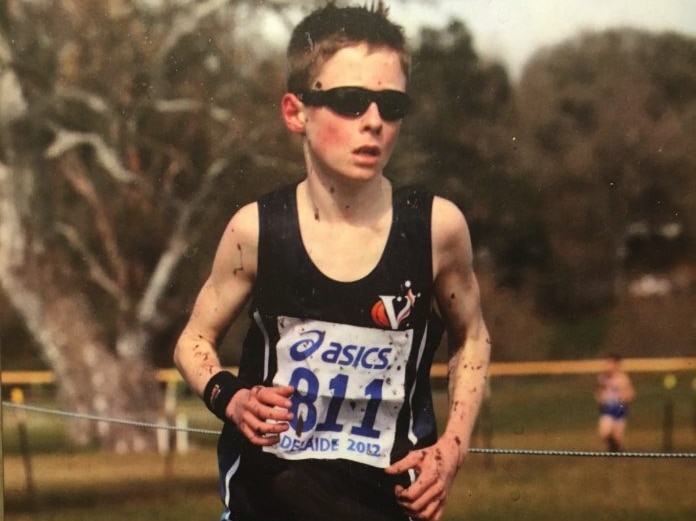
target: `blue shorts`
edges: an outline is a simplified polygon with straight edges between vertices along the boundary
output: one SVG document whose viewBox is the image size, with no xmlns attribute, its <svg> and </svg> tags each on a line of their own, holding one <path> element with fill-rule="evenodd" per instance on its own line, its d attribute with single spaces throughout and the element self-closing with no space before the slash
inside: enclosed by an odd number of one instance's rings
<svg viewBox="0 0 696 521">
<path fill-rule="evenodd" d="M 627 416 L 628 412 L 628 408 L 625 404 L 621 403 L 611 403 L 609 404 L 604 404 L 600 406 L 600 415 L 605 416 L 609 416 L 616 420 L 623 419 Z"/>
</svg>

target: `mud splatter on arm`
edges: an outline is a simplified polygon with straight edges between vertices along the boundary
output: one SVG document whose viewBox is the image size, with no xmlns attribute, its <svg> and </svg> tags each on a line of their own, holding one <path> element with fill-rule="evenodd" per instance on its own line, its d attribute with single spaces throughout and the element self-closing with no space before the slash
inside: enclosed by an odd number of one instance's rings
<svg viewBox="0 0 696 521">
<path fill-rule="evenodd" d="M 200 289 L 188 322 L 178 340 L 174 353 L 174 360 L 183 377 L 194 391 L 201 396 L 211 376 L 222 370 L 218 350 L 218 343 L 233 322 L 242 311 L 252 291 L 255 277 L 258 234 L 258 208 L 254 203 L 241 208 L 232 218 L 221 238 L 207 279 Z"/>
<path fill-rule="evenodd" d="M 237 243 L 237 249 L 239 256 L 239 262 L 238 266 L 233 269 L 233 273 L 236 277 L 239 272 L 244 272 L 243 251 L 241 244 Z"/>
<path fill-rule="evenodd" d="M 449 201 L 437 198 L 433 205 L 433 239 L 435 288 L 438 308 L 446 324 L 448 335 L 448 370 L 449 414 L 444 434 L 459 448 L 462 460 L 468 450 L 471 436 L 487 383 L 491 343 L 482 312 L 478 282 L 473 269 L 473 253 L 467 223 L 461 211 Z"/>
</svg>

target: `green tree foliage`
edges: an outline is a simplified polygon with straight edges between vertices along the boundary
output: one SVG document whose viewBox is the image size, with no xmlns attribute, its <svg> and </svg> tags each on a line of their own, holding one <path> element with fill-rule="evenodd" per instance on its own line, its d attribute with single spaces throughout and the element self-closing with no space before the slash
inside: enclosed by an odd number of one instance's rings
<svg viewBox="0 0 696 521">
<path fill-rule="evenodd" d="M 398 166 L 408 171 L 407 180 L 421 182 L 458 203 L 466 213 L 478 251 L 490 251 L 496 260 L 496 272 L 499 283 L 516 287 L 522 283 L 526 270 L 538 263 L 544 249 L 534 189 L 522 176 L 517 175 L 517 138 L 513 87 L 502 64 L 482 60 L 475 50 L 470 33 L 462 22 L 453 21 L 443 29 L 423 28 L 413 54 L 413 79 L 410 87 L 414 100 L 414 111 L 404 123 L 403 146 L 408 152 L 408 160 Z"/>
<path fill-rule="evenodd" d="M 548 307 L 565 312 L 592 309 L 612 302 L 629 274 L 627 268 L 642 270 L 667 269 L 689 253 L 677 246 L 694 235 L 694 180 L 695 158 L 688 152 L 693 141 L 696 110 L 696 40 L 674 34 L 654 34 L 628 29 L 585 34 L 538 53 L 525 69 L 518 91 L 518 103 L 524 138 L 525 169 L 540 191 L 546 232 L 551 250 L 547 282 L 542 299 Z M 664 230 L 676 231 L 682 242 L 674 242 L 675 235 L 666 236 Z"/>
</svg>

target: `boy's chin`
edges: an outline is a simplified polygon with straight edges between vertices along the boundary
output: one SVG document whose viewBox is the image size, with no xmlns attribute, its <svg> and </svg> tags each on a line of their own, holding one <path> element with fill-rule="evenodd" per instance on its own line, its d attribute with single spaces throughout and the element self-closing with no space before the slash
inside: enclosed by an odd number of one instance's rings
<svg viewBox="0 0 696 521">
<path fill-rule="evenodd" d="M 357 173 L 353 173 L 344 175 L 343 178 L 346 182 L 353 182 L 357 184 L 368 184 L 382 177 L 382 170 L 375 169 L 370 171 L 364 171 Z"/>
<path fill-rule="evenodd" d="M 329 177 L 338 182 L 349 184 L 362 184 L 369 183 L 382 177 L 382 168 L 363 168 L 354 167 L 347 169 L 337 169 L 329 173 Z"/>
</svg>

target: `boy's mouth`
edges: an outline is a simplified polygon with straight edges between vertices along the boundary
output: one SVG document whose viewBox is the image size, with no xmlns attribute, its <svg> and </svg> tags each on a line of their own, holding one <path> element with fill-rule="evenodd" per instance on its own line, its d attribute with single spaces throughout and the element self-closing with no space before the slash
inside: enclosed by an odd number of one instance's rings
<svg viewBox="0 0 696 521">
<path fill-rule="evenodd" d="M 373 146 L 363 146 L 354 150 L 354 153 L 358 155 L 372 157 L 379 157 L 380 153 L 379 147 Z"/>
</svg>

